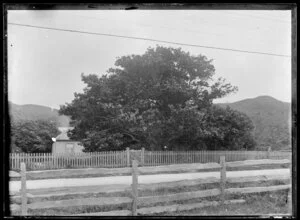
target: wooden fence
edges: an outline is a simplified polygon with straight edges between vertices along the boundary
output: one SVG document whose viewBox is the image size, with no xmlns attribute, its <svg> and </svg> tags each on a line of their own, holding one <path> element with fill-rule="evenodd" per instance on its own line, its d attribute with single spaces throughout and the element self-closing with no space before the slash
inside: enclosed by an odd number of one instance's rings
<svg viewBox="0 0 300 220">
<path fill-rule="evenodd" d="M 221 156 L 225 156 L 227 161 L 240 161 L 244 160 L 267 159 L 291 159 L 291 152 L 281 152 L 273 151 L 275 152 L 261 151 L 185 151 L 187 152 L 181 151 L 144 151 L 144 162 L 140 162 L 145 166 L 165 165 L 169 164 L 192 163 L 209 163 L 214 162 L 218 163 Z"/>
<path fill-rule="evenodd" d="M 269 186 L 247 187 L 227 188 L 226 183 L 237 183 L 254 182 L 278 180 L 291 180 L 291 174 L 283 176 L 264 176 L 236 177 L 226 178 L 226 166 L 236 166 L 237 164 L 233 162 L 226 164 L 224 155 L 219 160 L 220 178 L 215 178 L 187 180 L 176 182 L 171 182 L 152 184 L 139 184 L 138 180 L 139 174 L 138 161 L 132 161 L 132 174 L 131 197 L 112 197 L 90 198 L 73 199 L 57 201 L 34 202 L 34 196 L 30 195 L 31 203 L 27 205 L 27 196 L 31 194 L 26 193 L 26 167 L 24 163 L 22 163 L 21 177 L 21 206 L 17 207 L 21 215 L 28 215 L 28 209 L 34 210 L 39 209 L 47 209 L 51 208 L 58 209 L 61 207 L 88 206 L 88 205 L 95 206 L 120 205 L 131 204 L 131 210 L 122 209 L 103 212 L 75 214 L 78 216 L 99 216 L 103 215 L 107 216 L 112 215 L 150 215 L 159 213 L 185 211 L 208 206 L 216 206 L 222 204 L 236 204 L 246 202 L 242 199 L 226 200 L 226 196 L 233 194 L 238 195 L 262 192 L 268 192 L 282 190 L 289 190 L 289 199 L 291 199 L 291 184 Z M 219 183 L 219 187 L 217 188 L 202 190 L 176 193 L 174 194 L 165 194 L 157 196 L 145 196 L 139 197 L 138 190 L 157 190 L 165 187 L 192 186 L 203 184 L 210 184 L 213 183 Z M 159 204 L 185 200 L 197 199 L 202 198 L 213 197 L 215 196 L 221 198 L 216 201 L 201 201 L 201 203 L 187 203 L 168 205 L 160 205 L 155 206 L 155 204 Z M 286 163 L 286 159 L 281 162 Z M 265 160 L 261 162 L 265 165 Z"/>
<path fill-rule="evenodd" d="M 138 151 L 127 148 L 125 151 L 95 152 L 90 153 L 70 154 L 35 153 L 14 153 L 10 154 L 10 170 L 19 170 L 21 162 L 25 162 L 28 170 L 37 170 L 71 168 L 78 168 L 99 167 L 106 168 L 131 167 L 131 160 L 138 160 L 140 166 L 151 166 L 190 163 L 207 163 L 214 162 L 218 163 L 220 156 L 225 156 L 227 161 L 236 161 L 260 159 L 291 159 L 291 152 L 282 152 L 276 151 L 272 152 L 266 151 L 147 151 L 143 149 Z"/>
<path fill-rule="evenodd" d="M 23 161 L 25 163 L 28 170 L 46 170 L 51 169 L 74 168 L 78 168 L 101 167 L 113 168 L 124 167 L 129 166 L 127 159 L 127 151 L 113 151 L 109 152 L 95 152 L 91 153 L 69 154 L 62 154 L 40 153 L 20 153 L 18 154 L 14 153 L 10 154 L 10 170 L 20 170 L 20 165 Z"/>
<path fill-rule="evenodd" d="M 132 171 L 133 180 L 132 185 L 132 210 L 131 214 L 134 216 L 139 215 L 151 215 L 160 213 L 171 212 L 186 211 L 207 206 L 216 206 L 222 204 L 235 204 L 247 202 L 242 199 L 226 200 L 226 196 L 233 194 L 237 195 L 284 190 L 289 190 L 288 198 L 289 198 L 288 204 L 291 205 L 291 184 L 270 186 L 252 187 L 230 188 L 226 188 L 226 182 L 236 183 L 253 182 L 258 182 L 262 180 L 261 176 L 255 176 L 243 178 L 226 178 L 226 167 L 225 156 L 219 157 L 220 179 L 218 180 L 214 178 L 195 181 L 185 180 L 180 182 L 176 182 L 175 186 L 188 186 L 196 185 L 202 182 L 206 184 L 211 183 L 219 183 L 219 188 L 205 190 L 167 194 L 155 196 L 138 197 L 138 171 L 137 162 L 133 162 Z M 214 196 L 219 196 L 219 201 L 201 201 L 201 203 L 184 204 L 166 205 L 167 206 L 162 205 L 151 207 L 145 207 L 148 206 L 152 206 L 156 203 L 166 203 L 185 200 L 204 198 Z M 270 176 L 269 180 L 291 180 L 292 175 L 291 170 L 291 164 L 290 166 L 290 175 L 285 177 L 275 176 Z M 156 186 L 147 183 L 148 187 L 144 187 L 144 189 L 158 189 L 163 187 L 163 185 L 167 184 L 172 188 L 172 182 L 163 183 Z M 229 166 L 236 166 L 237 164 L 229 162 Z M 261 160 L 262 164 L 267 164 L 262 161 Z M 282 163 L 286 163 L 283 159 Z M 140 209 L 139 206 L 143 206 Z M 260 164 L 256 162 L 257 165 Z"/>
</svg>

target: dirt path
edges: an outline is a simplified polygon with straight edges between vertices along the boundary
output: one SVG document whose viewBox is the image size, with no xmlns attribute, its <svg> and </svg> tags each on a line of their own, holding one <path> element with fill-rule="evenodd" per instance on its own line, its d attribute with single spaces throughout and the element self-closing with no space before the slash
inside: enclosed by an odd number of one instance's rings
<svg viewBox="0 0 300 220">
<path fill-rule="evenodd" d="M 132 181 L 132 176 L 111 176 L 109 177 L 83 178 L 55 179 L 32 180 L 28 180 L 26 183 L 28 189 L 36 189 L 49 188 L 66 187 L 85 186 L 106 185 L 121 184 L 130 185 Z M 139 183 L 155 183 L 176 181 L 188 179 L 190 180 L 193 179 L 213 177 L 218 178 L 220 177 L 220 172 L 213 172 L 201 173 L 185 173 L 169 174 L 165 174 L 145 175 L 139 176 Z M 241 177 L 263 175 L 289 175 L 289 169 L 271 169 L 269 170 L 258 170 L 236 171 L 230 171 L 226 172 L 226 177 Z M 21 185 L 20 181 L 10 181 L 9 185 L 10 191 L 15 192 L 20 190 Z"/>
</svg>

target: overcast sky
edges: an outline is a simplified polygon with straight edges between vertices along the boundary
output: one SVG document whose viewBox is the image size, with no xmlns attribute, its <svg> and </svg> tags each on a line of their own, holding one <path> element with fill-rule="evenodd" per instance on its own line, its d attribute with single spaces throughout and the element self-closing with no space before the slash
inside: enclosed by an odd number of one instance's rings
<svg viewBox="0 0 300 220">
<path fill-rule="evenodd" d="M 195 55 L 201 54 L 212 60 L 216 70 L 216 77 L 223 77 L 233 85 L 239 88 L 238 92 L 215 102 L 232 102 L 264 95 L 268 95 L 282 101 L 291 102 L 291 58 L 256 54 L 252 54 L 176 45 L 139 40 L 47 30 L 12 25 L 8 25 L 8 86 L 9 100 L 17 104 L 37 104 L 57 108 L 61 105 L 72 101 L 74 97 L 74 92 L 82 92 L 85 86 L 81 81 L 80 73 L 89 74 L 104 74 L 114 63 L 117 57 L 132 54 L 143 54 L 149 46 L 154 47 L 158 44 L 165 46 L 179 47 Z M 123 11 L 119 10 L 51 11 L 8 11 L 8 22 L 57 28 L 148 38 L 191 44 L 279 54 L 291 56 L 291 11 L 226 11 L 190 10 L 170 11 L 154 10 L 137 10 Z"/>
</svg>

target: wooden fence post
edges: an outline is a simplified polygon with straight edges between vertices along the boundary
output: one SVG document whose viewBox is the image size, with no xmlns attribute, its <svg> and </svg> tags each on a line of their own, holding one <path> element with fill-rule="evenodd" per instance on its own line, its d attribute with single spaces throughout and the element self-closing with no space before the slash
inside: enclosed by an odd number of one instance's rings
<svg viewBox="0 0 300 220">
<path fill-rule="evenodd" d="M 46 155 L 44 152 L 43 157 L 43 168 L 46 169 L 47 169 Z"/>
<path fill-rule="evenodd" d="M 26 166 L 24 162 L 22 162 L 21 165 L 21 214 L 22 216 L 27 215 L 27 197 L 26 192 L 27 194 L 26 189 Z"/>
<path fill-rule="evenodd" d="M 144 166 L 144 158 L 145 152 L 145 148 L 143 147 L 141 151 L 141 165 Z"/>
<path fill-rule="evenodd" d="M 127 167 L 130 167 L 130 151 L 129 147 L 126 148 L 127 158 Z"/>
<path fill-rule="evenodd" d="M 220 182 L 221 198 L 221 204 L 224 204 L 225 198 L 225 193 L 226 177 L 226 171 L 225 156 L 220 156 L 220 163 L 221 167 L 220 178 Z"/>
<path fill-rule="evenodd" d="M 271 149 L 271 147 L 268 147 L 267 154 L 267 159 L 270 159 Z"/>
<path fill-rule="evenodd" d="M 291 188 L 289 189 L 287 201 L 288 203 L 288 210 L 289 214 L 293 215 L 292 204 L 292 183 L 293 179 L 292 170 L 292 162 L 291 160 L 290 169 L 290 180 Z"/>
<path fill-rule="evenodd" d="M 16 161 L 15 165 L 15 169 L 19 169 L 19 154 L 14 155 L 16 156 L 15 159 L 16 160 L 15 163 Z"/>
<path fill-rule="evenodd" d="M 133 198 L 132 209 L 132 215 L 135 216 L 137 215 L 137 207 L 138 191 L 138 162 L 135 160 L 133 160 L 132 163 L 132 194 Z"/>
</svg>

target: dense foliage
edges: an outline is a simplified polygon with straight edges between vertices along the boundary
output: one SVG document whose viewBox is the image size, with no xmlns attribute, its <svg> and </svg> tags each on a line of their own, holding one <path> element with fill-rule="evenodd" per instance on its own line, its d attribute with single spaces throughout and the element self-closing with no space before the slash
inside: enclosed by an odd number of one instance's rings
<svg viewBox="0 0 300 220">
<path fill-rule="evenodd" d="M 12 121 L 11 126 L 11 137 L 12 143 L 11 152 L 38 153 L 44 153 L 51 152 L 52 148 L 52 137 L 56 137 L 60 133 L 55 124 L 47 121 L 40 120 L 36 121 L 27 120 L 20 121 Z"/>
<path fill-rule="evenodd" d="M 159 46 L 155 48 L 149 48 L 144 55 L 123 56 L 115 61 L 115 68 L 109 69 L 107 74 L 100 77 L 94 74 L 86 76 L 82 74 L 82 80 L 87 85 L 83 93 L 75 93 L 75 98 L 71 103 L 61 106 L 60 113 L 71 117 L 74 128 L 70 133 L 71 138 L 82 141 L 86 151 L 117 150 L 125 149 L 126 147 L 135 148 L 143 147 L 154 150 L 169 149 L 185 150 L 218 149 L 251 149 L 254 145 L 252 134 L 253 125 L 247 116 L 231 109 L 224 109 L 211 105 L 214 99 L 223 97 L 237 90 L 237 88 L 232 86 L 221 78 L 214 80 L 215 69 L 211 61 L 202 55 L 194 56 L 180 49 L 167 48 Z"/>
<path fill-rule="evenodd" d="M 228 104 L 217 104 L 224 108 L 228 106 L 233 109 L 244 113 L 249 116 L 253 123 L 255 128 L 253 134 L 254 132 L 254 137 L 257 143 L 256 150 L 267 150 L 270 146 L 272 150 L 286 150 L 291 149 L 291 107 L 290 103 L 282 102 L 271 97 L 267 96 L 260 96 L 252 99 L 248 99 Z"/>
</svg>

